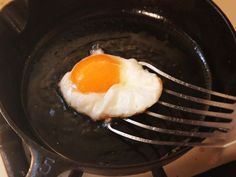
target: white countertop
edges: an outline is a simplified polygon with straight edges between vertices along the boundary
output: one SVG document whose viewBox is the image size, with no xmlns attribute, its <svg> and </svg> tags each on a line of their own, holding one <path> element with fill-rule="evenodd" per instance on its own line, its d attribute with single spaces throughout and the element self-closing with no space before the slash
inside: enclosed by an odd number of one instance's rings
<svg viewBox="0 0 236 177">
<path fill-rule="evenodd" d="M 180 158 L 173 162 L 169 164 L 164 168 L 168 176 L 169 177 L 189 177 L 191 176 L 207 170 L 210 168 L 213 168 L 219 165 L 229 162 L 233 160 L 236 160 L 236 145 L 234 145 L 230 147 L 225 149 L 210 149 L 198 148 L 194 148 L 186 154 L 184 155 Z M 235 28 L 236 30 L 236 1 L 234 0 L 214 0 L 221 9 L 223 10 L 230 20 Z M 0 177 L 7 177 L 2 159 L 0 157 Z M 150 177 L 152 176 L 150 172 L 138 175 L 134 175 L 133 177 Z M 0 9 L 3 4 L 5 4 L 10 1 L 8 0 L 0 0 Z M 84 174 L 84 177 L 99 177 L 96 175 Z"/>
</svg>

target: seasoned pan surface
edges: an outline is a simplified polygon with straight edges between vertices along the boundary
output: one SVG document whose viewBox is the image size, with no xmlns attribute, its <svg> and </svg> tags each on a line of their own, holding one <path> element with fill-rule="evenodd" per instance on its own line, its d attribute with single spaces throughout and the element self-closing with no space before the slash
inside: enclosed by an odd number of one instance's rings
<svg viewBox="0 0 236 177">
<path fill-rule="evenodd" d="M 142 61 L 146 61 L 152 64 L 166 72 L 185 81 L 208 88 L 211 88 L 211 74 L 202 50 L 194 40 L 168 19 L 158 14 L 151 14 L 145 11 L 117 11 L 109 12 L 110 11 L 94 16 L 89 16 L 83 19 L 74 19 L 66 22 L 48 33 L 38 44 L 28 59 L 24 74 L 24 78 L 22 86 L 22 96 L 25 112 L 30 123 L 34 131 L 41 141 L 54 151 L 70 159 L 87 164 L 97 164 L 100 166 L 129 166 L 157 162 L 184 149 L 175 147 L 150 145 L 132 142 L 115 135 L 108 130 L 103 122 L 96 122 L 92 121 L 87 117 L 75 111 L 66 104 L 58 88 L 58 83 L 64 74 L 72 68 L 75 63 L 87 56 L 92 49 L 99 47 L 103 49 L 106 53 L 120 56 L 124 58 L 135 58 Z M 117 126 L 136 135 L 140 132 L 142 136 L 146 136 L 156 138 L 162 140 L 169 140 L 186 141 L 186 138 L 177 138 L 169 135 L 159 134 L 155 135 L 145 131 L 126 125 L 120 120 L 113 120 Z M 194 128 L 187 126 L 181 126 L 177 124 L 154 120 L 144 114 L 142 114 L 131 118 L 144 122 L 166 128 L 173 128 L 183 130 L 189 130 Z M 177 111 L 173 111 L 156 104 L 150 109 L 154 111 L 163 113 L 174 116 L 189 116 Z M 186 93 L 193 94 L 197 94 L 179 87 L 170 82 L 163 80 L 165 88 L 180 89 Z M 174 103 L 181 103 L 181 100 L 163 94 L 161 99 Z M 186 106 L 192 103 L 184 103 Z"/>
</svg>

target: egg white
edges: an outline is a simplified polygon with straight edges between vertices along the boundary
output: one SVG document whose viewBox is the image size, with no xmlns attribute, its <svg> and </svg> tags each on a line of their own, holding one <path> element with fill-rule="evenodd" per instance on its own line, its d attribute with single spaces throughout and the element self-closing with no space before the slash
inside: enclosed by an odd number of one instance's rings
<svg viewBox="0 0 236 177">
<path fill-rule="evenodd" d="M 105 93 L 89 93 L 85 94 L 80 92 L 73 83 L 70 78 L 71 72 L 67 72 L 63 77 L 59 83 L 60 90 L 64 98 L 68 105 L 72 107 L 77 111 L 81 113 L 85 114 L 89 116 L 94 120 L 98 120 L 115 117 L 129 117 L 135 114 L 143 112 L 157 102 L 161 95 L 162 91 L 162 82 L 160 78 L 155 74 L 143 69 L 136 59 L 124 59 L 120 57 L 110 56 L 117 59 L 121 61 L 120 79 L 120 83 L 114 85 Z"/>
</svg>

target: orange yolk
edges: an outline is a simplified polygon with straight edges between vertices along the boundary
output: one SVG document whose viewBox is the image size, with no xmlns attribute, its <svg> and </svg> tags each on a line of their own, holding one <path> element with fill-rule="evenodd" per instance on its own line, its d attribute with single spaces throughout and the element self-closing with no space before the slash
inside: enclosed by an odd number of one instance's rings
<svg viewBox="0 0 236 177">
<path fill-rule="evenodd" d="M 96 93 L 102 93 L 107 92 L 109 88 L 115 84 L 119 83 L 120 79 L 120 61 L 108 55 L 102 54 L 96 54 L 98 55 L 93 55 L 86 58 L 77 63 L 72 70 L 71 75 L 71 79 L 73 83 L 74 83 L 79 91 L 83 93 L 89 93 L 93 92 Z"/>
</svg>

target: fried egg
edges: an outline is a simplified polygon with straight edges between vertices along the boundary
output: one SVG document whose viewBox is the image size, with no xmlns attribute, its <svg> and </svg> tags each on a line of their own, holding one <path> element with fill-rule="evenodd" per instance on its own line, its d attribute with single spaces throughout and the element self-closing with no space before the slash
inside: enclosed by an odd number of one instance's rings
<svg viewBox="0 0 236 177">
<path fill-rule="evenodd" d="M 161 95 L 162 91 L 162 80 L 155 74 L 151 73 L 143 68 L 136 59 L 127 59 L 116 56 L 103 53 L 99 51 L 81 60 L 68 72 L 64 75 L 59 83 L 60 90 L 67 104 L 80 113 L 86 114 L 94 120 L 101 120 L 115 117 L 124 118 L 143 112 L 157 102 Z"/>
</svg>

